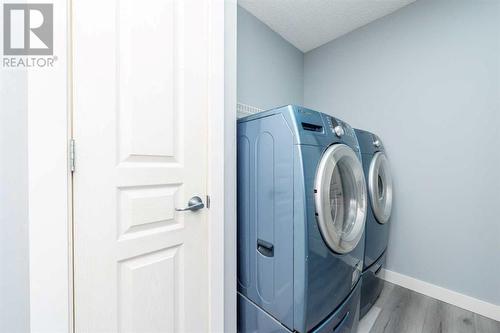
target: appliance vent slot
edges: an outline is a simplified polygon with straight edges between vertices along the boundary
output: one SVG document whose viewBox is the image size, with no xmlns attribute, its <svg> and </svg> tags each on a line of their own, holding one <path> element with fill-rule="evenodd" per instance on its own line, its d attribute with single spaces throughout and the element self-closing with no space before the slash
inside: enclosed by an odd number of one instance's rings
<svg viewBox="0 0 500 333">
<path fill-rule="evenodd" d="M 322 132 L 323 128 L 322 126 L 314 124 L 302 122 L 302 127 L 304 130 L 318 132 Z"/>
</svg>

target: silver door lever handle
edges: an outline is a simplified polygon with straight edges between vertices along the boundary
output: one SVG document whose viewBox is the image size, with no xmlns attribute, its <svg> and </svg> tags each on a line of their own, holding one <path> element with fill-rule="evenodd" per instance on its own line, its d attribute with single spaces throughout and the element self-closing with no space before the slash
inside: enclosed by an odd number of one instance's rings
<svg viewBox="0 0 500 333">
<path fill-rule="evenodd" d="M 205 207 L 205 206 L 201 198 L 197 196 L 193 196 L 188 202 L 188 206 L 185 208 L 180 208 L 182 209 L 177 208 L 174 210 L 179 211 L 196 211 Z"/>
</svg>

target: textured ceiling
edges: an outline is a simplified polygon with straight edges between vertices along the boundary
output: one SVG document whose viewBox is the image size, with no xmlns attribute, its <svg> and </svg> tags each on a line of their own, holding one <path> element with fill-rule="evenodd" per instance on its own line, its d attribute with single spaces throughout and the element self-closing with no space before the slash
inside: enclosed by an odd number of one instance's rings
<svg viewBox="0 0 500 333">
<path fill-rule="evenodd" d="M 415 1 L 416 0 L 238 0 L 238 4 L 251 13 L 300 50 L 306 52 L 379 18 L 389 14 Z"/>
</svg>

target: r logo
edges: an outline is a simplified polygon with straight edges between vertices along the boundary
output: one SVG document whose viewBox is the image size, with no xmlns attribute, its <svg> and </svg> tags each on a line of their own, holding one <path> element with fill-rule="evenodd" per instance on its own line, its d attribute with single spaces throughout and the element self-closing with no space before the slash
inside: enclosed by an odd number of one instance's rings
<svg viewBox="0 0 500 333">
<path fill-rule="evenodd" d="M 4 4 L 3 8 L 4 12 L 4 55 L 53 55 L 53 4 L 37 4 Z"/>
</svg>

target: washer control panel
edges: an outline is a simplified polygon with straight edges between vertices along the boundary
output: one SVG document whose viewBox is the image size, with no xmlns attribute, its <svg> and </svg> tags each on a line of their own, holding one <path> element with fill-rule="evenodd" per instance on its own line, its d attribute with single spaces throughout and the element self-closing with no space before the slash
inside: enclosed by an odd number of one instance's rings
<svg viewBox="0 0 500 333">
<path fill-rule="evenodd" d="M 328 116 L 324 117 L 326 118 L 328 128 L 330 128 L 330 130 L 334 133 L 335 133 L 334 129 L 337 124 L 337 123 L 333 117 Z"/>
<path fill-rule="evenodd" d="M 356 138 L 355 133 L 351 126 L 348 124 L 340 120 L 333 117 L 328 116 L 327 119 L 327 124 L 330 129 L 332 133 L 339 137 L 346 135 L 353 138 Z"/>
<path fill-rule="evenodd" d="M 377 135 L 373 134 L 373 139 L 372 143 L 376 150 L 383 150 L 384 148 L 383 144 L 379 137 Z"/>
<path fill-rule="evenodd" d="M 335 127 L 334 126 L 333 130 L 335 134 L 339 137 L 343 136 L 345 133 L 345 132 L 342 126 L 339 125 Z"/>
<path fill-rule="evenodd" d="M 330 116 L 326 116 L 327 126 L 334 135 L 347 141 L 354 143 L 357 151 L 359 151 L 359 144 L 353 128 L 347 123 L 343 122 L 343 121 Z"/>
</svg>

